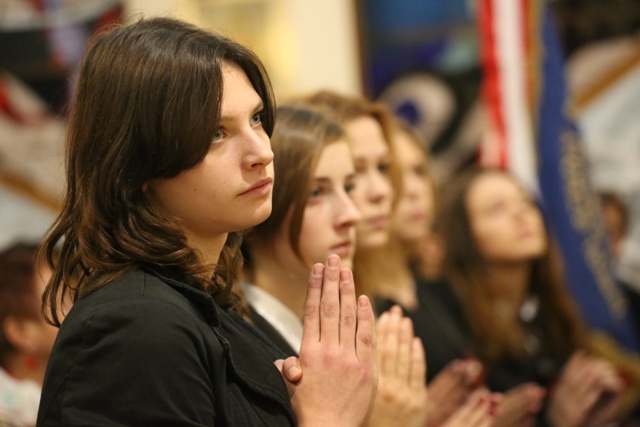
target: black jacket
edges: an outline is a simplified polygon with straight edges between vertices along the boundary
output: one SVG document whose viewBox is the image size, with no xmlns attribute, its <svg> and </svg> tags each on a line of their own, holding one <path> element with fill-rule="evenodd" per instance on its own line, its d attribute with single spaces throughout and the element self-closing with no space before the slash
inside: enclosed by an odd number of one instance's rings
<svg viewBox="0 0 640 427">
<path fill-rule="evenodd" d="M 75 303 L 62 325 L 47 367 L 38 417 L 38 426 L 193 426 L 296 425 L 286 386 L 272 361 L 284 356 L 247 323 L 238 317 L 230 315 L 216 306 L 211 296 L 179 280 L 170 279 L 155 273 L 134 270 Z"/>
<path fill-rule="evenodd" d="M 446 281 L 418 283 L 419 309 L 409 314 L 414 323 L 415 334 L 424 341 L 428 370 L 428 381 L 431 381 L 451 360 L 474 356 L 482 360 L 479 344 L 472 339 L 470 324 L 457 296 Z M 550 386 L 555 380 L 565 360 L 552 356 L 544 331 L 537 325 L 540 319 L 536 318 L 529 324 L 524 324 L 525 328 L 530 331 L 540 345 L 534 353 L 520 359 L 508 358 L 495 362 L 485 362 L 485 381 L 491 390 L 503 392 L 527 382 L 535 382 L 543 386 Z"/>
</svg>

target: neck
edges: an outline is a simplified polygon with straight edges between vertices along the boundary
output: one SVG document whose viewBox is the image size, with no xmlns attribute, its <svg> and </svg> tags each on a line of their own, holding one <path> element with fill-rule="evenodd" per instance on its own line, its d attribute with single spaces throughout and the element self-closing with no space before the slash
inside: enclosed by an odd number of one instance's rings
<svg viewBox="0 0 640 427">
<path fill-rule="evenodd" d="M 361 272 L 360 278 L 356 277 L 356 280 L 367 280 L 365 291 L 377 297 L 391 300 L 396 302 L 406 309 L 411 310 L 416 307 L 417 301 L 415 280 L 410 267 L 407 253 L 399 242 L 392 240 L 382 248 L 370 249 L 358 248 L 356 254 L 357 272 Z"/>
<path fill-rule="evenodd" d="M 493 264 L 489 267 L 488 279 L 494 299 L 497 303 L 505 306 L 516 315 L 522 304 L 528 291 L 529 283 L 531 272 L 531 265 L 528 261 L 523 263 Z"/>
<path fill-rule="evenodd" d="M 38 357 L 21 354 L 7 355 L 3 360 L 2 367 L 13 377 L 19 380 L 30 380 L 42 385 L 46 368 L 46 360 L 40 360 Z"/>
<path fill-rule="evenodd" d="M 188 245 L 199 252 L 202 262 L 208 267 L 207 270 L 208 277 L 211 277 L 215 271 L 216 265 L 218 263 L 219 257 L 226 241 L 228 234 L 226 233 L 209 238 L 200 238 L 193 236 L 188 236 Z"/>
<path fill-rule="evenodd" d="M 289 265 L 284 265 L 269 249 L 265 248 L 255 250 L 251 249 L 253 265 L 252 277 L 253 285 L 257 286 L 269 293 L 281 302 L 293 312 L 298 318 L 302 320 L 304 315 L 304 308 L 307 292 L 308 273 L 311 269 L 303 268 L 293 268 Z"/>
</svg>

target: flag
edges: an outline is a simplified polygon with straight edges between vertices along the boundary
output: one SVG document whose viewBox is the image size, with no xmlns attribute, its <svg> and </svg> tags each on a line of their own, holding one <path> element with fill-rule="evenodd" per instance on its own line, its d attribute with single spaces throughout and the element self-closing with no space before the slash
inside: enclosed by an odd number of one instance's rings
<svg viewBox="0 0 640 427">
<path fill-rule="evenodd" d="M 629 350 L 638 351 L 638 337 L 628 311 L 625 296 L 613 275 L 598 198 L 591 184 L 589 166 L 578 131 L 572 119 L 565 78 L 564 59 L 553 17 L 545 0 L 478 0 L 481 64 L 483 71 L 482 94 L 485 103 L 488 129 L 482 141 L 479 158 L 481 163 L 509 170 L 538 196 L 545 216 L 562 252 L 568 288 L 589 328 L 608 333 Z"/>
</svg>

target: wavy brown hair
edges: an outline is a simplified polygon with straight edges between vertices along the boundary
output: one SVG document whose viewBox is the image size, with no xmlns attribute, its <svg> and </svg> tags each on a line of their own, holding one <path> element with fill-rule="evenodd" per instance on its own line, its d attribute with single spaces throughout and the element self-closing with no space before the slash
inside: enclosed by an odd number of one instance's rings
<svg viewBox="0 0 640 427">
<path fill-rule="evenodd" d="M 243 251 L 246 256 L 249 273 L 251 269 L 251 247 L 257 245 L 271 245 L 290 213 L 290 220 L 288 233 L 290 245 L 296 255 L 302 260 L 299 250 L 299 239 L 305 207 L 306 207 L 313 178 L 313 172 L 316 168 L 323 150 L 327 145 L 346 138 L 343 128 L 323 115 L 302 106 L 282 105 L 277 110 L 277 122 L 271 140 L 271 147 L 275 157 L 274 172 L 276 179 L 273 191 L 272 212 L 267 220 L 253 228 L 245 237 L 245 246 Z"/>
<path fill-rule="evenodd" d="M 181 275 L 201 276 L 207 268 L 202 263 L 200 254 L 188 246 L 185 235 L 174 220 L 164 215 L 144 197 L 142 186 L 154 178 L 170 178 L 198 164 L 207 152 L 219 123 L 223 85 L 221 66 L 226 62 L 238 65 L 246 74 L 264 103 L 263 126 L 268 135 L 272 133 L 274 122 L 274 98 L 268 77 L 259 59 L 248 49 L 226 38 L 173 19 L 156 18 L 143 20 L 127 26 L 114 27 L 94 38 L 81 63 L 76 92 L 71 104 L 66 151 L 66 192 L 62 211 L 47 235 L 41 251 L 53 269 L 53 275 L 45 293 L 43 311 L 50 322 L 59 326 L 57 305 L 68 293 L 73 300 L 93 292 L 127 271 L 152 266 L 169 267 Z M 225 309 L 233 309 L 241 301 L 232 288 L 241 267 L 239 248 L 241 236 L 231 232 L 220 255 L 214 278 L 201 280 L 201 287 L 211 293 L 218 304 Z M 60 260 L 55 263 L 52 255 L 57 244 L 61 244 Z M 77 285 L 70 279 L 77 274 Z"/>
<path fill-rule="evenodd" d="M 467 198 L 470 187 L 482 176 L 488 174 L 503 174 L 513 179 L 507 172 L 490 168 L 470 167 L 442 189 L 435 226 L 444 243 L 445 251 L 441 273 L 452 285 L 460 298 L 472 331 L 473 337 L 482 356 L 489 360 L 495 361 L 507 356 L 518 358 L 526 354 L 521 328 L 511 322 L 505 322 L 496 312 L 487 272 L 487 266 L 473 235 L 467 204 Z M 576 308 L 565 287 L 561 257 L 556 244 L 549 238 L 548 248 L 540 258 L 533 260 L 528 291 L 539 298 L 539 317 L 550 348 L 559 358 L 568 357 L 574 350 L 585 344 L 585 330 Z"/>
</svg>

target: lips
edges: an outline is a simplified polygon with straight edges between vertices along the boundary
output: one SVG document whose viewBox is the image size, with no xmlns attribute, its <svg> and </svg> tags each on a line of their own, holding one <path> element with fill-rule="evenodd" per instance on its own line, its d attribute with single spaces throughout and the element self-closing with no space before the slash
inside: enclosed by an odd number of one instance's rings
<svg viewBox="0 0 640 427">
<path fill-rule="evenodd" d="M 367 220 L 371 227 L 376 228 L 384 228 L 387 226 L 388 220 L 388 216 L 386 215 L 380 215 L 371 218 Z"/>
<path fill-rule="evenodd" d="M 270 191 L 273 179 L 269 177 L 258 181 L 246 190 L 239 194 L 240 196 L 254 194 L 264 194 Z"/>
<path fill-rule="evenodd" d="M 410 221 L 416 222 L 425 220 L 426 219 L 426 215 L 424 212 L 416 211 L 418 212 L 413 212 L 409 217 Z"/>
<path fill-rule="evenodd" d="M 350 254 L 352 246 L 352 241 L 348 240 L 335 245 L 330 248 L 331 252 L 342 256 L 345 256 Z"/>
</svg>

